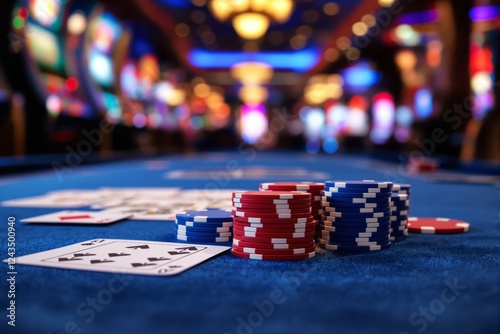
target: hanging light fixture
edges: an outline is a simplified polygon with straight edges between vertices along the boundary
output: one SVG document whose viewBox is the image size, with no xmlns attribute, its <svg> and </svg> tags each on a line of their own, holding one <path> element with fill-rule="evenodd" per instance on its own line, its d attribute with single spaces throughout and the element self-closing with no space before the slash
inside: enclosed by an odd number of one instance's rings
<svg viewBox="0 0 500 334">
<path fill-rule="evenodd" d="M 272 21 L 283 23 L 289 19 L 294 7 L 294 2 L 291 0 L 235 0 L 231 1 L 227 0 L 211 0 L 209 3 L 209 9 L 217 20 L 224 22 L 231 19 L 234 28 L 240 37 L 249 40 L 255 40 L 261 38 L 267 31 Z"/>
<path fill-rule="evenodd" d="M 259 62 L 241 62 L 243 63 L 238 63 L 232 66 L 231 71 L 231 76 L 245 85 L 259 85 L 267 83 L 270 81 L 273 75 L 273 70 L 268 64 Z"/>
</svg>

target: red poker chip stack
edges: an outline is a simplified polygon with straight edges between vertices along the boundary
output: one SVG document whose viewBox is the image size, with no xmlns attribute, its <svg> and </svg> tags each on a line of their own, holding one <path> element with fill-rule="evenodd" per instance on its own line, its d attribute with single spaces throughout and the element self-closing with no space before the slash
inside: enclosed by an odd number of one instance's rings
<svg viewBox="0 0 500 334">
<path fill-rule="evenodd" d="M 308 192 L 290 191 L 241 191 L 232 193 L 232 213 L 234 221 L 233 228 L 233 243 L 232 252 L 235 256 L 252 259 L 267 260 L 294 260 L 312 258 L 315 254 L 315 222 L 311 212 L 311 196 Z"/>
<path fill-rule="evenodd" d="M 306 192 L 311 194 L 311 209 L 312 215 L 318 225 L 321 220 L 322 214 L 322 208 L 321 197 L 325 187 L 325 183 L 303 182 L 275 182 L 273 183 L 261 183 L 259 189 L 259 190 L 264 191 L 297 191 Z"/>
</svg>

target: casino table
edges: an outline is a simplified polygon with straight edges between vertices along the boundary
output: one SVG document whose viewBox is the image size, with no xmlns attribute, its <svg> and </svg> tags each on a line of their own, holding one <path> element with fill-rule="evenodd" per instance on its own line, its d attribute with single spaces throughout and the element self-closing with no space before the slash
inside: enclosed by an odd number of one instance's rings
<svg viewBox="0 0 500 334">
<path fill-rule="evenodd" d="M 151 160 L 122 161 L 96 165 L 83 165 L 70 169 L 61 180 L 52 170 L 0 177 L 0 200 L 39 195 L 58 189 L 93 189 L 101 187 L 180 187 L 186 189 L 257 189 L 260 182 L 289 181 L 360 180 L 364 179 L 389 180 L 412 185 L 411 216 L 449 217 L 469 222 L 472 227 L 468 233 L 446 235 L 410 234 L 408 239 L 394 244 L 387 250 L 364 253 L 346 253 L 319 251 L 314 258 L 300 261 L 263 261 L 238 258 L 226 252 L 176 276 L 164 277 L 113 274 L 18 265 L 16 281 L 16 328 L 6 326 L 6 265 L 2 273 L 2 333 L 235 333 L 500 333 L 500 259 L 499 188 L 488 185 L 431 182 L 406 174 L 402 165 L 354 155 L 316 156 L 286 153 L 267 153 L 256 150 L 243 150 L 238 153 L 216 153 L 181 156 L 168 156 Z M 25 255 L 96 238 L 130 239 L 175 242 L 173 222 L 128 220 L 105 226 L 54 226 L 19 223 L 20 219 L 55 211 L 51 209 L 1 207 L 1 240 L 7 242 L 7 217 L 16 217 L 17 256 Z M 112 299 L 102 299 L 102 291 L 109 290 L 111 282 L 116 285 L 118 279 L 123 289 L 113 289 Z M 100 296 L 102 301 L 91 311 L 82 312 L 81 304 L 95 302 Z M 7 258 L 6 246 L 1 246 L 1 258 Z"/>
</svg>

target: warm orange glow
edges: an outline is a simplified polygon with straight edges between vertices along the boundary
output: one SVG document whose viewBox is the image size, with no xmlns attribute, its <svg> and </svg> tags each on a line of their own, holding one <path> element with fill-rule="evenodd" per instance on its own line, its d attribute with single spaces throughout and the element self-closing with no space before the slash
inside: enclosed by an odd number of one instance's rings
<svg viewBox="0 0 500 334">
<path fill-rule="evenodd" d="M 258 39 L 265 34 L 270 24 L 271 20 L 281 23 L 287 22 L 293 12 L 294 4 L 293 0 L 234 0 L 230 1 L 226 0 L 213 0 L 209 2 L 209 8 L 216 19 L 222 22 L 232 19 L 233 26 L 240 37 L 251 40 Z"/>
<path fill-rule="evenodd" d="M 232 77 L 246 85 L 256 85 L 268 83 L 271 79 L 273 75 L 273 69 L 268 65 L 264 63 L 256 62 L 246 62 L 244 63 L 239 63 L 235 65 L 231 68 L 231 73 Z"/>
<path fill-rule="evenodd" d="M 248 12 L 248 13 L 239 14 L 233 18 L 233 26 L 239 36 L 245 39 L 253 40 L 261 38 L 266 32 L 268 28 L 270 23 L 269 18 L 262 14 Z"/>
</svg>

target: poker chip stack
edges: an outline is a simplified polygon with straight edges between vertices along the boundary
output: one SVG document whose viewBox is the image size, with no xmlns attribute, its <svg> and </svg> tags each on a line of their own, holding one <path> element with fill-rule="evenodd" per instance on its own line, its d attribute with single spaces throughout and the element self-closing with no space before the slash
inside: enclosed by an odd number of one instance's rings
<svg viewBox="0 0 500 334">
<path fill-rule="evenodd" d="M 324 187 L 324 183 L 302 182 L 277 182 L 273 183 L 261 183 L 259 190 L 264 191 L 297 191 L 306 192 L 311 194 L 311 212 L 313 217 L 318 224 L 320 220 L 322 212 L 321 198 Z"/>
<path fill-rule="evenodd" d="M 233 193 L 232 200 L 233 207 L 232 212 L 234 221 L 232 253 L 236 256 L 249 259 L 268 260 L 295 260 L 311 258 L 315 255 L 315 244 L 314 240 L 315 230 L 315 222 L 311 212 L 311 195 L 305 192 L 269 191 L 242 191 Z"/>
<path fill-rule="evenodd" d="M 391 207 L 391 234 L 390 241 L 398 241 L 406 239 L 408 235 L 408 221 L 409 199 L 408 200 L 409 195 L 393 192 L 390 199 Z"/>
<path fill-rule="evenodd" d="M 392 192 L 392 182 L 362 181 L 326 181 L 322 199 L 323 211 L 321 226 L 321 237 L 319 241 L 320 247 L 330 250 L 343 251 L 373 251 L 385 249 L 390 247 L 390 221 L 391 217 L 390 206 L 390 200 Z"/>
<path fill-rule="evenodd" d="M 178 240 L 196 243 L 209 243 L 227 242 L 231 241 L 233 226 L 233 221 L 231 211 L 227 210 L 213 209 L 201 210 L 200 211 L 192 210 L 176 214 L 176 224 L 175 233 Z"/>
</svg>

